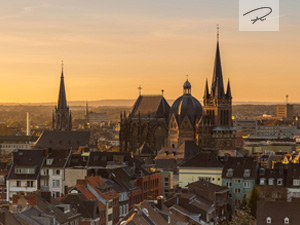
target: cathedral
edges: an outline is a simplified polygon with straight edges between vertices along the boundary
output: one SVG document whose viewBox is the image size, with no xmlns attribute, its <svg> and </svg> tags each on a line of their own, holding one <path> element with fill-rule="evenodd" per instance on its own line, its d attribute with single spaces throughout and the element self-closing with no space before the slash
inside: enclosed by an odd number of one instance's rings
<svg viewBox="0 0 300 225">
<path fill-rule="evenodd" d="M 62 69 L 60 81 L 60 84 L 58 100 L 57 104 L 55 107 L 55 111 L 52 116 L 52 129 L 56 131 L 70 131 L 72 128 L 72 117 L 71 113 L 67 104 L 66 94 L 64 81 L 63 66 Z"/>
<path fill-rule="evenodd" d="M 171 108 L 163 95 L 150 96 L 140 94 L 128 116 L 125 114 L 121 114 L 120 123 L 120 151 L 131 153 L 138 155 L 141 147 L 147 145 L 151 151 L 150 155 L 155 156 L 162 147 L 177 148 L 186 141 L 194 141 L 197 145 L 203 149 L 218 150 L 231 150 L 235 149 L 235 131 L 232 124 L 232 97 L 229 79 L 225 93 L 225 90 L 222 71 L 220 51 L 219 38 L 218 38 L 211 86 L 209 89 L 208 80 L 206 80 L 203 99 L 203 106 L 196 98 L 192 96 L 192 85 L 187 79 L 183 85 L 183 94 L 175 100 Z"/>
</svg>

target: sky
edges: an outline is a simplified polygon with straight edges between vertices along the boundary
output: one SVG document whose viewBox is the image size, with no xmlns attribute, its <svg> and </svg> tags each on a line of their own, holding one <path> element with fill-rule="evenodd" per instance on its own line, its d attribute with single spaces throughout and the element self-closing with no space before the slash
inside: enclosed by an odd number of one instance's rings
<svg viewBox="0 0 300 225">
<path fill-rule="evenodd" d="M 160 94 L 163 88 L 166 99 L 175 99 L 182 94 L 182 86 L 188 73 L 192 88 L 192 93 L 197 99 L 202 100 L 206 78 L 211 82 L 216 46 L 216 24 L 220 24 L 220 42 L 224 82 L 230 79 L 233 101 L 283 102 L 287 93 L 291 102 L 300 102 L 299 86 L 300 80 L 299 72 L 300 46 L 300 2 L 293 0 L 280 0 L 280 32 L 240 32 L 238 18 L 239 0 L 91 0 L 87 1 L 77 0 L 28 0 L 24 1 L 16 0 L 5 1 L 0 0 L 0 51 L 0 103 L 14 102 L 21 103 L 53 102 L 57 101 L 61 69 L 61 63 L 63 59 L 67 97 L 68 101 L 112 99 L 135 99 L 138 95 L 138 85 L 142 86 L 142 94 Z"/>
</svg>

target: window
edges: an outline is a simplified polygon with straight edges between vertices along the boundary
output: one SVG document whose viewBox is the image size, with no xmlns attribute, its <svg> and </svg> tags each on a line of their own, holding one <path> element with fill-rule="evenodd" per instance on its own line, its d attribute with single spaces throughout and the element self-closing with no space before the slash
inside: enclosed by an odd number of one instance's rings
<svg viewBox="0 0 300 225">
<path fill-rule="evenodd" d="M 260 176 L 264 176 L 265 174 L 265 169 L 264 168 L 260 168 L 259 170 L 259 174 Z"/>
<path fill-rule="evenodd" d="M 60 175 L 60 170 L 59 169 L 55 170 L 54 168 L 53 173 L 53 175 Z"/>
<path fill-rule="evenodd" d="M 277 181 L 277 185 L 280 186 L 284 185 L 283 184 L 283 179 L 278 179 Z"/>
<path fill-rule="evenodd" d="M 52 186 L 55 187 L 60 187 L 60 180 L 53 180 L 52 182 Z"/>
<path fill-rule="evenodd" d="M 241 180 L 239 179 L 235 179 L 234 182 L 236 184 L 240 184 L 241 182 Z"/>
<path fill-rule="evenodd" d="M 284 224 L 289 224 L 289 218 L 287 217 L 285 218 L 284 219 Z"/>
<path fill-rule="evenodd" d="M 293 179 L 293 185 L 296 186 L 300 186 L 300 179 Z"/>
<path fill-rule="evenodd" d="M 243 185 L 244 188 L 251 188 L 251 183 L 249 182 L 244 182 Z"/>
<path fill-rule="evenodd" d="M 108 203 L 108 208 L 112 208 L 112 201 L 111 201 L 109 202 Z"/>
<path fill-rule="evenodd" d="M 228 187 L 231 187 L 232 185 L 232 183 L 231 182 L 227 182 L 224 184 Z"/>
<path fill-rule="evenodd" d="M 18 174 L 34 174 L 35 172 L 35 168 L 33 167 L 31 168 L 15 168 L 15 173 Z"/>
<path fill-rule="evenodd" d="M 244 172 L 243 176 L 246 177 L 250 177 L 250 169 L 245 169 Z"/>
<path fill-rule="evenodd" d="M 47 159 L 46 164 L 47 165 L 52 165 L 54 159 L 53 158 L 51 159 Z"/>
<path fill-rule="evenodd" d="M 27 187 L 33 187 L 33 181 L 27 181 Z"/>
<path fill-rule="evenodd" d="M 227 169 L 226 177 L 227 176 L 228 177 L 232 177 L 233 175 L 233 169 Z"/>
<path fill-rule="evenodd" d="M 21 181 L 16 181 L 16 185 L 17 187 L 21 187 Z"/>
<path fill-rule="evenodd" d="M 260 181 L 260 185 L 265 185 L 265 178 L 261 178 Z"/>
<path fill-rule="evenodd" d="M 270 185 L 274 185 L 274 179 L 273 178 L 269 178 L 268 183 Z"/>
<path fill-rule="evenodd" d="M 112 219 L 112 214 L 108 215 L 108 221 L 111 221 Z"/>
<path fill-rule="evenodd" d="M 271 224 L 271 220 L 272 221 L 270 217 L 267 217 L 266 222 L 269 224 Z"/>
<path fill-rule="evenodd" d="M 240 193 L 240 188 L 235 188 L 235 193 Z"/>
</svg>

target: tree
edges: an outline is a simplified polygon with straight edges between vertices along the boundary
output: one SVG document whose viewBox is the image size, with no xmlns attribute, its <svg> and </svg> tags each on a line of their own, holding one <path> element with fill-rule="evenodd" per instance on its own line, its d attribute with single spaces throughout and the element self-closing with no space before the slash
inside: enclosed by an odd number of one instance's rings
<svg viewBox="0 0 300 225">
<path fill-rule="evenodd" d="M 254 185 L 254 188 L 252 189 L 248 204 L 249 209 L 250 207 L 250 212 L 252 216 L 256 218 L 257 200 L 258 202 L 259 198 L 259 194 L 257 189 Z"/>
</svg>

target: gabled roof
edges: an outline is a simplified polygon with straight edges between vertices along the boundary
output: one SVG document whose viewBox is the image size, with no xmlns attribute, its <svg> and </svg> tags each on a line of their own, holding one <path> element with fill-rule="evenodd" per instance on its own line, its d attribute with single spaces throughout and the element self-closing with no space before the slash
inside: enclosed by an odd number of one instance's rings
<svg viewBox="0 0 300 225">
<path fill-rule="evenodd" d="M 28 149 L 30 150 L 21 149 L 17 149 L 13 154 L 13 158 L 7 178 L 8 180 L 13 179 L 18 179 L 22 180 L 25 179 L 34 180 L 38 179 L 40 172 L 40 170 L 44 163 L 45 158 L 44 155 L 44 150 L 34 150 Z M 34 168 L 34 174 L 17 174 L 15 173 L 15 169 L 16 167 L 23 168 Z"/>
<path fill-rule="evenodd" d="M 70 150 L 52 150 L 47 156 L 46 161 L 44 165 L 44 167 L 48 168 L 65 168 L 67 164 L 67 163 L 70 158 L 72 151 Z M 48 163 L 49 160 L 53 162 L 52 163 Z"/>
<path fill-rule="evenodd" d="M 214 168 L 218 167 L 221 168 L 223 167 L 221 162 L 219 160 L 216 153 L 214 152 L 207 151 L 205 152 L 201 152 L 196 155 L 182 164 L 180 167 L 180 168 L 189 167 L 193 167 L 200 168 L 205 167 L 210 168 Z"/>
<path fill-rule="evenodd" d="M 187 185 L 187 186 L 189 189 L 193 187 L 199 188 L 203 189 L 208 190 L 211 192 L 218 192 L 226 190 L 227 190 L 229 189 L 224 187 L 208 182 L 203 180 L 199 180 L 199 181 L 194 182 Z"/>
<path fill-rule="evenodd" d="M 255 179 L 257 174 L 257 168 L 258 164 L 256 160 L 252 157 L 229 157 L 224 163 L 223 173 L 222 174 L 222 178 L 223 178 L 229 179 L 234 178 Z M 227 174 L 227 173 L 230 168 L 232 171 L 232 175 L 228 176 L 230 174 Z M 248 172 L 244 170 L 248 170 L 249 172 L 249 176 L 246 175 L 245 172 L 247 173 Z"/>
<path fill-rule="evenodd" d="M 170 109 L 170 107 L 168 103 L 162 95 L 140 95 L 133 106 L 133 107 L 131 111 L 131 118 L 138 117 L 140 113 L 140 118 L 147 118 L 149 113 L 151 118 L 162 118 L 166 117 L 166 119 L 169 115 Z"/>
<path fill-rule="evenodd" d="M 98 201 L 96 200 L 92 200 L 86 199 L 86 197 L 81 193 L 72 193 L 70 194 L 69 194 L 64 198 L 62 200 L 63 203 L 66 203 L 71 205 L 71 206 L 76 208 L 78 212 L 82 215 L 83 218 L 90 218 L 94 219 L 98 217 Z"/>
<path fill-rule="evenodd" d="M 88 156 L 83 156 L 80 154 L 71 154 L 70 160 L 69 161 L 67 167 L 83 167 L 87 166 L 88 158 Z"/>
<path fill-rule="evenodd" d="M 90 132 L 84 131 L 44 131 L 41 135 L 37 141 L 35 145 L 36 148 L 44 148 L 56 150 L 62 150 L 68 149 L 77 150 L 80 146 L 84 146 L 89 145 L 90 136 Z"/>
</svg>

